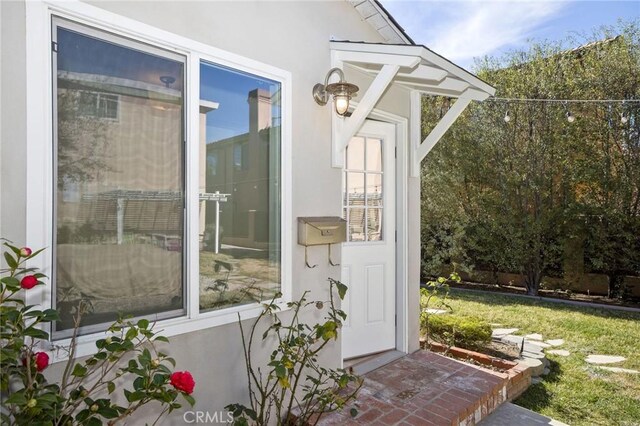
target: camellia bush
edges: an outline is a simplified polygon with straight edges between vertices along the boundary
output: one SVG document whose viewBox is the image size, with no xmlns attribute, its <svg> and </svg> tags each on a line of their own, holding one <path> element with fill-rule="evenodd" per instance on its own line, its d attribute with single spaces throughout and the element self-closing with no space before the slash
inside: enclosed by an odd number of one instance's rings
<svg viewBox="0 0 640 426">
<path fill-rule="evenodd" d="M 155 348 L 158 342 L 169 342 L 167 338 L 153 332 L 149 320 L 143 319 L 136 322 L 126 319 L 120 319 L 110 326 L 104 338 L 97 340 L 95 353 L 83 361 L 75 361 L 77 332 L 83 307 L 79 305 L 74 334 L 67 349 L 68 357 L 60 382 L 50 383 L 43 373 L 50 364 L 50 355 L 43 349 L 49 339 L 48 326 L 60 318 L 56 309 L 39 310 L 37 306 L 25 304 L 25 294 L 44 284 L 45 275 L 24 265 L 43 250 L 33 252 L 29 247 L 18 248 L 5 241 L 4 246 L 9 249 L 3 253 L 7 268 L 1 270 L 0 289 L 0 359 L 1 413 L 2 425 L 89 425 L 116 424 L 130 416 L 145 404 L 155 402 L 161 406 L 156 422 L 166 414 L 180 407 L 180 397 L 192 406 L 195 402 L 191 395 L 196 384 L 189 371 L 173 372 L 175 361 Z M 116 388 L 124 393 L 123 404 L 115 403 Z"/>
</svg>

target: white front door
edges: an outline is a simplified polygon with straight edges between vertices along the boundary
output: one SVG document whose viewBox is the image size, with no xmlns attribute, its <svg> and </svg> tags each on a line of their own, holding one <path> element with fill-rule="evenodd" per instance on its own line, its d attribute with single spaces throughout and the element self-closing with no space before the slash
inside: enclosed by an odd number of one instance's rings
<svg viewBox="0 0 640 426">
<path fill-rule="evenodd" d="M 347 240 L 342 249 L 342 282 L 348 286 L 347 296 L 343 303 L 343 310 L 348 314 L 342 333 L 343 360 L 395 348 L 395 316 L 396 312 L 395 295 L 396 258 L 395 225 L 395 128 L 393 124 L 367 120 L 358 133 L 351 140 L 346 150 L 345 167 L 343 175 L 343 213 L 347 223 Z"/>
</svg>

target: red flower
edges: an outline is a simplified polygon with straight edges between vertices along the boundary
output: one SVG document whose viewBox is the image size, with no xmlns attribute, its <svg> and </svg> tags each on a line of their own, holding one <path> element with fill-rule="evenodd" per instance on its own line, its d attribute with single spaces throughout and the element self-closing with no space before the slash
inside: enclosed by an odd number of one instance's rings
<svg viewBox="0 0 640 426">
<path fill-rule="evenodd" d="M 28 247 L 24 247 L 20 249 L 20 255 L 23 257 L 27 257 L 31 255 L 32 254 L 32 250 Z"/>
<path fill-rule="evenodd" d="M 33 355 L 33 361 L 35 364 L 37 371 L 42 371 L 48 367 L 49 363 L 49 357 L 47 353 L 43 352 L 38 352 L 34 354 Z M 26 367 L 27 361 L 26 363 L 26 358 L 22 358 L 22 365 Z"/>
<path fill-rule="evenodd" d="M 190 395 L 193 391 L 195 386 L 195 382 L 192 376 L 187 370 L 183 372 L 174 372 L 170 377 L 170 382 L 172 386 L 178 390 Z"/>
<path fill-rule="evenodd" d="M 49 366 L 49 357 L 47 353 L 43 352 L 38 352 L 34 354 L 35 362 L 37 371 L 42 371 Z"/>
<path fill-rule="evenodd" d="M 22 279 L 20 284 L 23 289 L 30 289 L 37 285 L 38 281 L 36 277 L 32 275 L 27 275 L 22 278 Z"/>
</svg>

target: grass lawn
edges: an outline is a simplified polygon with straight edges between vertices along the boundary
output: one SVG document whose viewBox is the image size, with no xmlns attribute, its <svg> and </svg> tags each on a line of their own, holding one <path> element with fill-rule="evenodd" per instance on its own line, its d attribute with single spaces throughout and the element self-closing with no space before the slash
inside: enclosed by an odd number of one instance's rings
<svg viewBox="0 0 640 426">
<path fill-rule="evenodd" d="M 519 328 L 518 334 L 541 333 L 545 340 L 562 338 L 566 343 L 559 348 L 572 352 L 569 357 L 546 355 L 551 363 L 551 373 L 540 383 L 532 386 L 514 403 L 572 425 L 640 425 L 640 374 L 613 373 L 598 369 L 583 360 L 590 354 L 620 355 L 628 359 L 622 363 L 610 365 L 629 369 L 640 370 L 640 313 L 636 313 L 575 306 L 500 295 L 452 291 L 447 301 L 457 315 L 480 317 L 492 323 L 502 324 L 506 328 Z"/>
</svg>

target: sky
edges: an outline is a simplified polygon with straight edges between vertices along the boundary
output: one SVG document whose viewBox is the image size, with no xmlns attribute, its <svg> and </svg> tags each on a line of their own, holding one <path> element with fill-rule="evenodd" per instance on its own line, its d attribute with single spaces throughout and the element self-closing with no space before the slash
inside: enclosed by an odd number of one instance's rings
<svg viewBox="0 0 640 426">
<path fill-rule="evenodd" d="M 620 17 L 627 20 L 640 17 L 640 0 L 608 1 L 576 0 L 537 0 L 533 1 L 519 0 L 452 0 L 444 1 L 422 0 L 381 0 L 383 5 L 416 43 L 425 45 L 431 49 L 465 68 L 473 69 L 473 57 L 492 56 L 500 56 L 510 50 L 517 49 L 526 45 L 528 39 L 556 41 L 565 39 L 567 36 L 587 32 L 602 25 L 614 25 Z"/>
</svg>

